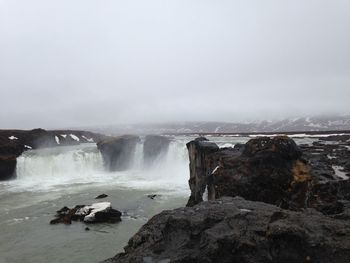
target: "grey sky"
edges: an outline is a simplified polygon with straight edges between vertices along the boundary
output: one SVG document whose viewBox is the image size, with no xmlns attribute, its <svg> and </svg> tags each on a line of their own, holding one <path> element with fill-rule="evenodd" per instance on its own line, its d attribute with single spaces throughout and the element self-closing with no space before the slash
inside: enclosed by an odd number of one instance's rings
<svg viewBox="0 0 350 263">
<path fill-rule="evenodd" d="M 135 122 L 149 122 L 202 120 L 215 121 L 238 121 L 257 118 L 268 119 L 286 116 L 305 115 L 328 113 L 350 113 L 350 0 L 344 0 L 243 0 L 239 1 L 175 0 L 129 0 L 125 1 L 109 0 L 55 0 L 0 0 L 0 128 L 64 127 Z"/>
</svg>

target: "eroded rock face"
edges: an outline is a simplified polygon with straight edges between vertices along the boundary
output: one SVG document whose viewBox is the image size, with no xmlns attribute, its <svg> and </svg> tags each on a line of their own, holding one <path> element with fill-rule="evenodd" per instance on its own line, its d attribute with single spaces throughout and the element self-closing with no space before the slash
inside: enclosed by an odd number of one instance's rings
<svg viewBox="0 0 350 263">
<path fill-rule="evenodd" d="M 201 137 L 194 140 L 186 144 L 188 150 L 190 163 L 189 165 L 190 171 L 190 175 L 189 184 L 191 191 L 191 195 L 189 200 L 187 206 L 191 206 L 200 202 L 203 201 L 203 194 L 208 183 L 208 179 L 218 161 L 214 154 L 219 151 L 219 147 L 214 143 L 209 141 L 205 138 Z"/>
<path fill-rule="evenodd" d="M 284 262 L 289 263 L 311 262 L 328 263 L 344 263 L 349 261 L 350 253 L 350 222 L 345 220 L 329 218 L 311 209 L 303 213 L 286 210 L 264 203 L 247 201 L 241 198 L 226 197 L 210 202 L 203 202 L 193 207 L 181 208 L 169 211 L 165 211 L 155 216 L 146 224 L 130 239 L 124 252 L 105 262 L 115 263 L 134 262 L 138 263 L 151 262 L 178 262 L 207 262 L 274 263 Z"/>
<path fill-rule="evenodd" d="M 350 188 L 350 181 L 338 179 L 328 174 L 329 170 L 334 173 L 331 165 L 326 162 L 335 162 L 335 159 L 327 159 L 327 154 L 316 158 L 323 158 L 322 160 L 316 159 L 314 152 L 303 155 L 300 149 L 293 140 L 285 136 L 270 137 L 262 137 L 250 140 L 244 146 L 239 145 L 233 149 L 219 149 L 211 142 L 209 149 L 214 149 L 211 151 L 199 146 L 196 140 L 189 143 L 190 169 L 191 176 L 190 181 L 191 195 L 188 206 L 200 203 L 206 186 L 208 188 L 208 200 L 214 200 L 223 196 L 241 196 L 248 200 L 266 202 L 287 209 L 298 210 L 304 208 L 312 207 L 326 214 L 332 214 L 341 213 L 343 208 L 340 200 L 350 200 L 350 196 L 346 193 Z"/>
<path fill-rule="evenodd" d="M 16 163 L 17 165 L 16 155 L 0 155 L 0 181 L 2 180 L 6 180 L 15 178 L 16 176 Z"/>
<path fill-rule="evenodd" d="M 129 135 L 125 135 L 119 137 L 106 139 L 101 141 L 96 144 L 101 153 L 104 161 L 105 167 L 110 171 L 116 171 L 125 170 L 129 168 L 132 163 L 134 159 L 134 155 L 137 143 L 141 142 L 138 136 Z"/>
<path fill-rule="evenodd" d="M 143 148 L 143 152 L 144 162 L 147 166 L 157 160 L 161 156 L 166 154 L 168 150 L 170 142 L 170 138 L 164 136 L 156 135 L 146 135 Z"/>
</svg>

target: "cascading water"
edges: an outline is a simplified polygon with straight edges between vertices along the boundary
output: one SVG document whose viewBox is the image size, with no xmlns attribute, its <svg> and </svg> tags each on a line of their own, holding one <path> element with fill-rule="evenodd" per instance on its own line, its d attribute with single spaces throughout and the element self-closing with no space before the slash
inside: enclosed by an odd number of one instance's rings
<svg viewBox="0 0 350 263">
<path fill-rule="evenodd" d="M 184 192 L 188 193 L 188 159 L 187 152 L 184 140 L 173 140 L 169 145 L 168 150 L 155 158 L 151 164 L 145 164 L 144 160 L 143 145 L 143 140 L 136 147 L 132 162 L 132 167 L 126 171 L 108 172 L 104 169 L 102 157 L 95 144 L 84 144 L 76 146 L 68 146 L 45 149 L 33 150 L 23 153 L 17 160 L 17 179 L 9 182 L 14 189 L 35 191 L 58 190 L 64 187 L 73 187 L 74 185 L 89 184 L 102 184 L 115 185 L 121 187 L 138 189 L 171 190 L 178 192 Z"/>
<path fill-rule="evenodd" d="M 47 188 L 50 189 L 56 186 L 79 183 L 97 182 L 101 181 L 101 175 L 104 171 L 102 157 L 95 144 L 83 144 L 85 145 L 62 147 L 35 150 L 26 152 L 17 158 L 17 180 L 12 181 L 19 186 L 30 189 L 39 190 Z"/>
</svg>

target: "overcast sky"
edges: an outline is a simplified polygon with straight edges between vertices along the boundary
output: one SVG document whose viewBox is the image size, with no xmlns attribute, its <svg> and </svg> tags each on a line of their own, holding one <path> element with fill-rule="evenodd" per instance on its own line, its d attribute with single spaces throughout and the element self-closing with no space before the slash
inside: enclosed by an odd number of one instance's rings
<svg viewBox="0 0 350 263">
<path fill-rule="evenodd" d="M 240 0 L 219 1 L 197 0 L 94 0 L 0 0 L 0 128 L 67 127 L 138 122 L 201 121 L 235 121 L 321 114 L 350 113 L 350 0 Z"/>
</svg>

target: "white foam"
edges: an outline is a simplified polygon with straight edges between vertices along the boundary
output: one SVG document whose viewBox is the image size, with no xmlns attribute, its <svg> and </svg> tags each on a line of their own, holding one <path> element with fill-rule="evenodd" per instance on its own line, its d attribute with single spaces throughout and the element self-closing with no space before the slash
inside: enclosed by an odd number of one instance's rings
<svg viewBox="0 0 350 263">
<path fill-rule="evenodd" d="M 58 136 L 55 136 L 56 143 L 59 144 L 60 144 L 60 141 Z"/>
<path fill-rule="evenodd" d="M 18 140 L 18 138 L 14 136 L 7 137 L 11 140 Z"/>
<path fill-rule="evenodd" d="M 112 185 L 116 187 L 123 188 L 156 191 L 161 194 L 163 192 L 179 195 L 188 195 L 189 191 L 188 184 L 189 173 L 188 164 L 189 161 L 186 146 L 187 139 L 175 140 L 170 143 L 168 151 L 148 167 L 143 167 L 143 147 L 140 143 L 135 153 L 135 161 L 132 168 L 126 171 L 109 172 L 104 169 L 103 161 L 101 153 L 97 149 L 96 144 L 82 144 L 74 146 L 64 146 L 52 148 L 27 151 L 17 158 L 17 179 L 6 182 L 13 191 L 53 191 L 68 187 L 74 187 L 74 185 Z"/>
<path fill-rule="evenodd" d="M 28 149 L 32 149 L 32 147 L 27 145 L 24 145 L 24 147 Z"/>
<path fill-rule="evenodd" d="M 65 138 L 68 136 L 65 134 L 61 134 L 62 137 Z"/>
</svg>

